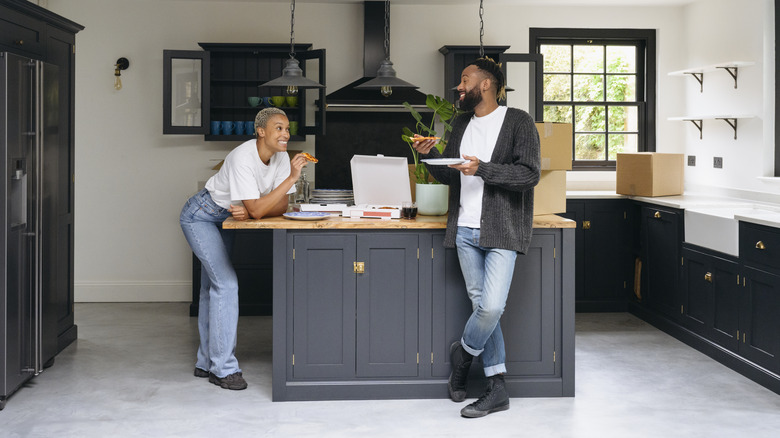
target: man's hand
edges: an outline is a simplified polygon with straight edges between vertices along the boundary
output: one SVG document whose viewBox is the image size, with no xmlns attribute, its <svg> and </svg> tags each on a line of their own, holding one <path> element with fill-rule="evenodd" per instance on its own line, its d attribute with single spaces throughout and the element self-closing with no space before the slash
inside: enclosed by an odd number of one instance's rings
<svg viewBox="0 0 780 438">
<path fill-rule="evenodd" d="M 428 154 L 430 151 L 436 144 L 439 140 L 425 140 L 423 141 L 413 141 L 412 147 L 419 153 L 424 154 Z M 415 140 L 416 137 L 422 137 L 417 134 L 415 134 L 412 140 Z"/>
<path fill-rule="evenodd" d="M 452 165 L 447 166 L 457 170 L 463 173 L 463 175 L 470 176 L 474 176 L 479 166 L 479 159 L 474 156 L 462 155 L 463 159 L 470 160 L 467 162 L 462 164 Z"/>
</svg>

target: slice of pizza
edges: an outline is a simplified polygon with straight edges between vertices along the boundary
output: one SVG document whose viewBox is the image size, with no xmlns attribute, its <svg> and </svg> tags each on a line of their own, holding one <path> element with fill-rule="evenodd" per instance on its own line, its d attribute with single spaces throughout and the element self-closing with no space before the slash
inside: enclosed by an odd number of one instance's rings
<svg viewBox="0 0 780 438">
<path fill-rule="evenodd" d="M 304 158 L 305 158 L 309 161 L 316 163 L 318 162 L 318 159 L 306 152 L 301 153 L 303 154 Z"/>
</svg>

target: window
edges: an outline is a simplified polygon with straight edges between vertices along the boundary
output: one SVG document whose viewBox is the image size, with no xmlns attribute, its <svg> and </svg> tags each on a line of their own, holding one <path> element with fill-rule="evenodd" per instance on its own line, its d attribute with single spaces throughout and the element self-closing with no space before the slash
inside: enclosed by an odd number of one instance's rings
<svg viewBox="0 0 780 438">
<path fill-rule="evenodd" d="M 536 104 L 543 107 L 543 121 L 572 123 L 574 127 L 573 150 L 573 168 L 579 170 L 606 170 L 615 168 L 616 153 L 622 152 L 655 151 L 655 31 L 630 29 L 550 29 L 532 28 L 530 32 L 531 52 L 542 54 L 544 59 L 542 101 Z"/>
</svg>

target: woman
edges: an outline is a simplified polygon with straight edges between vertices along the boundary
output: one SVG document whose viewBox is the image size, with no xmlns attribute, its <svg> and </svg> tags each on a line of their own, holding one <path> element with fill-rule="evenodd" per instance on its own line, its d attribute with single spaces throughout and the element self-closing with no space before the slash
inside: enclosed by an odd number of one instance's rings
<svg viewBox="0 0 780 438">
<path fill-rule="evenodd" d="M 285 112 L 277 108 L 267 108 L 260 111 L 255 118 L 256 139 L 245 142 L 229 153 L 219 171 L 207 181 L 205 188 L 189 199 L 182 209 L 180 223 L 189 245 L 202 264 L 202 268 L 198 323 L 200 341 L 194 373 L 195 377 L 208 377 L 209 382 L 229 390 L 241 390 L 247 387 L 235 355 L 238 315 L 238 282 L 230 257 L 232 235 L 221 228 L 221 223 L 231 215 L 237 220 L 281 215 L 287 211 L 288 194 L 295 192 L 295 184 L 307 160 L 300 153 L 290 160 L 286 151 L 289 138 L 289 122 Z"/>
</svg>

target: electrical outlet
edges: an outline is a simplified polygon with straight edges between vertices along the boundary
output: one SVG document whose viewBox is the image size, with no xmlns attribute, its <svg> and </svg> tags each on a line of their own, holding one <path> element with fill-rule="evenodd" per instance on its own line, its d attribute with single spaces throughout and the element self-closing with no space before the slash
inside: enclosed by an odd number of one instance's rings
<svg viewBox="0 0 780 438">
<path fill-rule="evenodd" d="M 695 166 L 696 164 L 696 157 L 692 155 L 689 155 L 688 158 L 688 166 Z"/>
<path fill-rule="evenodd" d="M 713 163 L 713 167 L 719 169 L 723 168 L 723 158 L 721 157 L 714 157 Z"/>
</svg>

